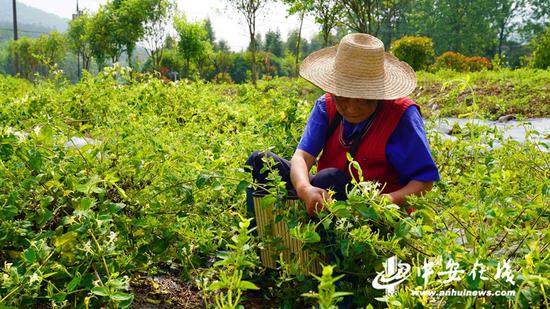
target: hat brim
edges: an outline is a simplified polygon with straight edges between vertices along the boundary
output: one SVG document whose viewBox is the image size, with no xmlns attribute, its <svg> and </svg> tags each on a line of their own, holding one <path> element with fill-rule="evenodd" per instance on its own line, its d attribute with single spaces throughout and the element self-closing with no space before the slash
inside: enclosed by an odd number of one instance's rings
<svg viewBox="0 0 550 309">
<path fill-rule="evenodd" d="M 384 100 L 396 99 L 408 96 L 416 88 L 416 75 L 413 69 L 406 63 L 399 60 L 389 53 L 384 53 L 384 74 L 374 77 L 361 77 L 349 75 L 335 70 L 334 64 L 337 50 L 337 45 L 317 51 L 309 55 L 302 63 L 300 69 L 300 75 L 305 79 L 327 92 L 343 97 L 369 99 L 386 99 Z"/>
</svg>

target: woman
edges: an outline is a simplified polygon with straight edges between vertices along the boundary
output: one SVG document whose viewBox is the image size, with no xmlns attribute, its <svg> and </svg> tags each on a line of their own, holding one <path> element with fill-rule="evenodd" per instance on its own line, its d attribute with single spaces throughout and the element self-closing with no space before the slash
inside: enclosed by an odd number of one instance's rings
<svg viewBox="0 0 550 309">
<path fill-rule="evenodd" d="M 272 156 L 277 163 L 276 167 L 284 180 L 294 188 L 299 198 L 303 200 L 310 215 L 320 209 L 329 187 L 336 192 L 335 198 L 340 200 L 346 197 L 346 186 L 355 175 L 350 174 L 346 153 L 350 153 L 360 165 L 364 179 L 380 182 L 383 195 L 397 205 L 404 205 L 406 196 L 419 195 L 431 189 L 433 182 L 439 180 L 439 174 L 431 155 L 418 106 L 408 96 L 416 86 L 416 75 L 409 65 L 384 52 L 384 45 L 380 40 L 367 34 L 354 33 L 344 37 L 339 45 L 314 52 L 303 61 L 300 71 L 301 76 L 326 92 L 315 104 L 297 149 L 290 162 L 271 153 L 254 153 L 245 163 L 252 167 L 253 178 L 259 182 L 265 182 L 266 173 L 261 173 L 263 155 Z M 317 175 L 311 176 L 309 172 L 322 150 L 317 163 Z"/>
</svg>

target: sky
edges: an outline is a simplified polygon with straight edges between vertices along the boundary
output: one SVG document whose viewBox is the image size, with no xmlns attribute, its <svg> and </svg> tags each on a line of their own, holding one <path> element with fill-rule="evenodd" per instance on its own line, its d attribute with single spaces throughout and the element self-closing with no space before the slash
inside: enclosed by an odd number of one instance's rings
<svg viewBox="0 0 550 309">
<path fill-rule="evenodd" d="M 227 7 L 227 1 L 217 0 L 176 0 L 179 9 L 185 13 L 189 20 L 196 21 L 209 17 L 217 39 L 223 39 L 228 42 L 232 50 L 237 51 L 245 49 L 248 45 L 249 40 L 248 35 L 248 29 L 245 21 L 239 14 Z M 277 1 L 276 3 L 272 3 L 265 7 L 257 20 L 257 32 L 264 34 L 270 30 L 279 30 L 281 34 L 282 38 L 286 40 L 288 33 L 299 26 L 299 19 L 296 15 L 287 17 L 286 7 Z M 70 19 L 72 15 L 76 10 L 76 0 L 17 0 L 25 4 L 62 17 Z M 306 17 L 302 30 L 303 37 L 309 39 L 320 29 L 315 24 L 312 17 Z M 79 7 L 94 12 L 98 9 L 99 5 L 107 2 L 107 0 L 79 0 Z"/>
</svg>

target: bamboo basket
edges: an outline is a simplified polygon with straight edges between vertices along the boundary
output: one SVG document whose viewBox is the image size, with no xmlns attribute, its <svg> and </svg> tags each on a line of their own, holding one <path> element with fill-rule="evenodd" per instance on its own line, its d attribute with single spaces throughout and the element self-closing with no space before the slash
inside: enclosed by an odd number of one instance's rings
<svg viewBox="0 0 550 309">
<path fill-rule="evenodd" d="M 307 250 L 303 249 L 300 241 L 290 235 L 289 228 L 284 220 L 275 223 L 275 219 L 278 214 L 273 209 L 273 204 L 266 207 L 261 206 L 262 198 L 266 195 L 259 193 L 253 193 L 255 218 L 257 223 L 259 235 L 262 241 L 269 239 L 280 238 L 282 242 L 279 242 L 276 249 L 274 245 L 268 245 L 260 251 L 260 257 L 263 265 L 268 268 L 275 269 L 282 252 L 284 262 L 296 262 L 300 267 L 300 271 L 305 274 L 309 273 L 322 274 L 321 259 Z M 301 202 L 297 197 L 288 197 L 285 201 L 285 206 L 289 207 L 299 207 Z"/>
</svg>

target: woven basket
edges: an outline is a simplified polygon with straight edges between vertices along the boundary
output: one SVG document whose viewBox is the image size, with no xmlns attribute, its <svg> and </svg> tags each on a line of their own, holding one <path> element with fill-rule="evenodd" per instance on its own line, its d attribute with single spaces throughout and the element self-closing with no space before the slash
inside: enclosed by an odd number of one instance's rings
<svg viewBox="0 0 550 309">
<path fill-rule="evenodd" d="M 281 252 L 286 263 L 293 262 L 297 263 L 300 267 L 300 271 L 305 274 L 309 273 L 322 274 L 322 268 L 320 264 L 320 258 L 306 250 L 302 249 L 302 243 L 290 235 L 289 228 L 284 220 L 275 223 L 275 219 L 278 214 L 273 209 L 273 204 L 266 207 L 261 206 L 262 198 L 266 195 L 259 193 L 253 193 L 255 217 L 258 228 L 258 232 L 262 241 L 277 238 L 281 239 L 276 248 L 275 245 L 267 245 L 260 251 L 260 257 L 263 265 L 268 268 L 275 269 Z M 290 207 L 303 207 L 300 200 L 296 197 L 288 197 L 285 201 L 285 206 Z"/>
</svg>

